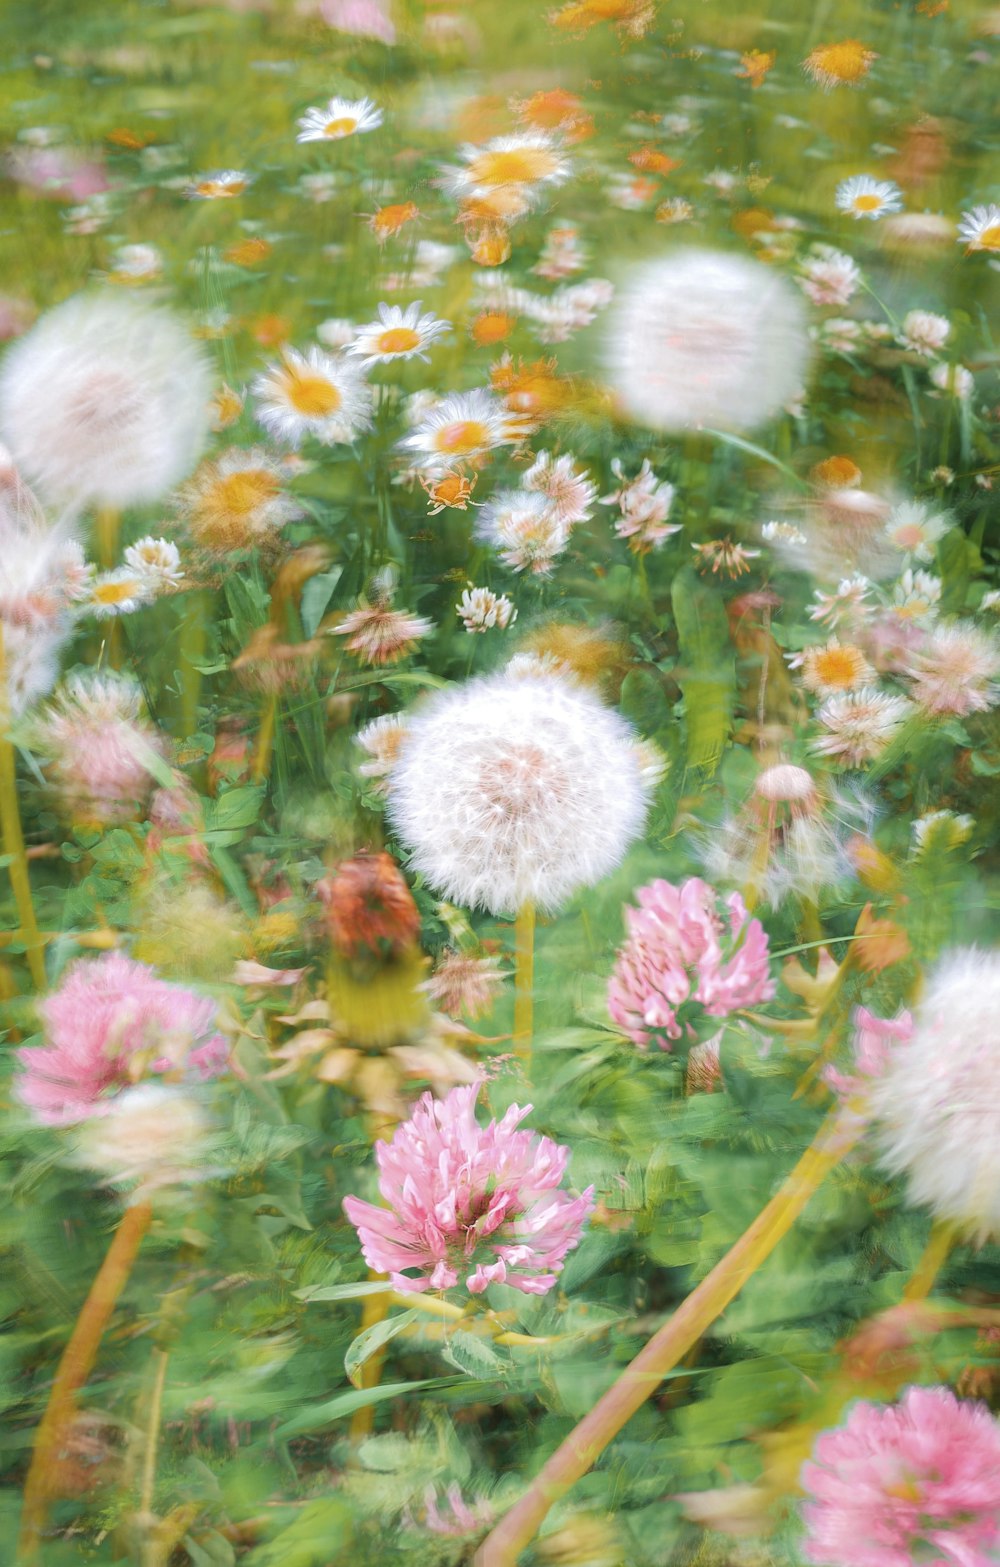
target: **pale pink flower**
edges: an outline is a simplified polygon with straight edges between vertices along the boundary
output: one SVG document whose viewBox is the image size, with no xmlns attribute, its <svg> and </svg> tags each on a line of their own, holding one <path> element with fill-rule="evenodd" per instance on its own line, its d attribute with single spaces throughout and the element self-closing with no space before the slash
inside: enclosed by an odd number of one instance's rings
<svg viewBox="0 0 1000 1567">
<path fill-rule="evenodd" d="M 823 1071 L 823 1079 L 843 1101 L 864 1094 L 874 1081 L 882 1077 L 896 1044 L 910 1040 L 913 1029 L 912 1017 L 909 1011 L 903 1011 L 895 1019 L 884 1019 L 876 1016 L 864 1007 L 857 1007 L 854 1017 L 855 1036 L 853 1044 L 855 1072 L 846 1074 L 830 1064 Z"/>
<path fill-rule="evenodd" d="M 87 672 L 70 676 L 46 713 L 36 723 L 37 748 L 48 757 L 47 770 L 66 815 L 74 820 L 105 826 L 132 818 L 149 796 L 153 781 L 148 762 L 163 751 L 162 737 L 143 715 L 141 691 L 135 683 L 119 675 Z"/>
<path fill-rule="evenodd" d="M 722 900 L 726 913 L 720 913 L 717 891 L 699 878 L 688 878 L 680 887 L 659 878 L 637 891 L 639 907 L 625 908 L 627 938 L 619 950 L 608 990 L 608 1009 L 612 1018 L 638 1047 L 645 1049 L 653 1039 L 664 1051 L 683 1033 L 678 1011 L 685 1003 L 698 1002 L 706 1016 L 726 1017 L 740 1008 L 773 998 L 775 986 L 769 975 L 768 938 L 759 921 L 750 918 L 740 895 L 734 892 Z"/>
<path fill-rule="evenodd" d="M 611 466 L 619 485 L 618 490 L 600 499 L 601 504 L 618 506 L 621 514 L 614 524 L 617 536 L 627 540 L 634 553 L 645 553 L 660 546 L 670 536 L 680 530 L 680 524 L 667 525 L 667 521 L 675 494 L 674 486 L 668 482 L 659 480 L 652 470 L 648 459 L 644 459 L 640 472 L 633 479 L 625 479 L 620 459 L 613 459 Z"/>
<path fill-rule="evenodd" d="M 912 705 L 904 698 L 868 686 L 856 691 L 845 692 L 829 697 L 820 707 L 817 717 L 826 732 L 812 741 L 812 747 L 818 754 L 833 758 L 847 768 L 859 768 L 878 757 L 892 741 L 912 711 Z"/>
<path fill-rule="evenodd" d="M 377 1142 L 375 1152 L 380 1171 L 379 1190 L 389 1208 L 380 1208 L 350 1195 L 343 1200 L 344 1213 L 358 1231 L 367 1264 L 375 1271 L 389 1274 L 393 1287 L 406 1293 L 445 1289 L 457 1285 L 461 1274 L 470 1293 L 481 1294 L 492 1282 L 505 1283 L 527 1294 L 545 1294 L 553 1287 L 568 1252 L 579 1243 L 585 1218 L 593 1205 L 593 1187 L 574 1199 L 560 1189 L 570 1149 L 516 1128 L 533 1107 L 512 1105 L 501 1119 L 480 1128 L 474 1115 L 479 1085 L 454 1088 L 442 1102 L 425 1093 L 408 1120 L 398 1127 L 391 1143 Z"/>
<path fill-rule="evenodd" d="M 338 32 L 376 40 L 390 46 L 396 42 L 396 28 L 382 0 L 320 0 L 319 13 L 329 26 Z"/>
<path fill-rule="evenodd" d="M 995 681 L 1000 672 L 1000 648 L 995 639 L 968 622 L 935 626 L 920 649 L 913 653 L 906 669 L 911 679 L 910 694 L 919 707 L 928 714 L 964 716 L 973 712 L 984 711 L 995 705 L 1000 694 Z"/>
<path fill-rule="evenodd" d="M 858 1401 L 842 1426 L 823 1433 L 816 1442 L 812 1461 L 803 1466 L 802 1484 L 812 1499 L 803 1506 L 806 1559 L 826 1567 L 912 1567 L 918 1560 L 926 1567 L 989 1567 L 1000 1543 L 1000 1427 L 985 1405 L 959 1401 L 949 1388 L 910 1387 L 894 1407 Z"/>
<path fill-rule="evenodd" d="M 438 963 L 432 975 L 420 988 L 426 991 L 447 1015 L 453 1018 L 464 1016 L 475 1019 L 489 1012 L 493 1007 L 497 991 L 504 985 L 507 975 L 497 958 L 488 956 L 483 957 L 457 951 L 447 951 Z"/>
<path fill-rule="evenodd" d="M 597 489 L 585 474 L 576 469 L 572 456 L 553 457 L 548 451 L 539 451 L 531 466 L 522 476 L 522 486 L 530 492 L 538 492 L 546 497 L 563 525 L 571 527 L 589 518 Z"/>
<path fill-rule="evenodd" d="M 367 665 L 378 666 L 395 662 L 409 655 L 419 640 L 434 629 L 434 622 L 394 608 L 382 601 L 373 605 L 364 605 L 346 615 L 339 625 L 331 629 L 331 634 L 347 637 L 346 647 Z"/>
<path fill-rule="evenodd" d="M 152 968 L 114 951 L 96 959 L 79 961 L 68 969 L 60 987 L 39 1006 L 47 1043 L 16 1052 L 23 1070 L 16 1087 L 17 1096 L 43 1125 L 64 1125 L 106 1112 L 111 1097 L 144 1075 L 187 1072 L 202 1080 L 218 1075 L 226 1065 L 230 1048 L 215 1028 L 218 1006 L 215 1000 L 161 979 Z"/>
<path fill-rule="evenodd" d="M 435 1534 L 456 1537 L 477 1533 L 492 1521 L 494 1512 L 490 1504 L 483 1499 L 479 1499 L 471 1506 L 464 1500 L 460 1487 L 452 1483 L 445 1492 L 446 1508 L 443 1502 L 439 1508 L 436 1489 L 432 1485 L 425 1490 L 424 1500 L 426 1529 Z"/>
<path fill-rule="evenodd" d="M 850 256 L 827 245 L 812 246 L 811 254 L 802 261 L 798 281 L 800 287 L 815 304 L 822 306 L 842 306 L 848 304 L 860 284 L 861 276 L 858 266 Z"/>
</svg>

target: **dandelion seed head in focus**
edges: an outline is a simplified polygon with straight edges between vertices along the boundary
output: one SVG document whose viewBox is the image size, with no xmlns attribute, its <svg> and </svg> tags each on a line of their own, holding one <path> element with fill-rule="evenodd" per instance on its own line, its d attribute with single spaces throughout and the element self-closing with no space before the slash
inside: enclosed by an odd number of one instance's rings
<svg viewBox="0 0 1000 1567">
<path fill-rule="evenodd" d="M 720 252 L 684 249 L 638 268 L 621 288 L 610 318 L 606 341 L 606 361 L 609 378 L 627 416 L 651 428 L 668 431 L 715 427 L 734 431 L 751 430 L 773 416 L 800 390 L 810 354 L 803 304 L 784 279 L 762 263 Z"/>
<path fill-rule="evenodd" d="M 207 432 L 211 382 L 206 359 L 179 316 L 126 294 L 110 291 L 77 295 L 46 314 L 9 351 L 0 370 L 0 432 L 24 476 L 46 502 L 79 511 L 91 504 L 119 508 L 156 500 L 186 475 L 196 460 Z"/>
<path fill-rule="evenodd" d="M 527 658 L 518 667 L 440 692 L 413 710 L 391 777 L 390 816 L 415 868 L 441 896 L 466 907 L 511 914 L 529 902 L 547 910 L 560 907 L 580 888 L 596 884 L 613 870 L 644 823 L 646 802 L 630 726 L 582 685 Z"/>
</svg>

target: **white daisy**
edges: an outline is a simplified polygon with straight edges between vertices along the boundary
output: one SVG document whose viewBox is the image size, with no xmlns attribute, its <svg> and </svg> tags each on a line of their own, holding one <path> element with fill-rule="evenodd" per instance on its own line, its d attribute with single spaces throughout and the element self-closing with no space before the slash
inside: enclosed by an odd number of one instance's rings
<svg viewBox="0 0 1000 1567">
<path fill-rule="evenodd" d="M 958 238 L 966 244 L 967 250 L 972 251 L 986 250 L 995 252 L 1000 251 L 1000 206 L 992 204 L 975 207 L 969 212 L 963 214 L 958 229 Z"/>
<path fill-rule="evenodd" d="M 383 122 L 383 113 L 367 96 L 357 102 L 334 96 L 324 108 L 312 107 L 298 121 L 299 132 L 296 139 L 300 143 L 343 139 L 352 135 L 377 129 Z"/>
<path fill-rule="evenodd" d="M 223 170 L 196 176 L 186 189 L 187 197 L 194 199 L 229 199 L 243 194 L 251 183 L 251 176 L 244 171 L 238 170 Z"/>
<path fill-rule="evenodd" d="M 448 166 L 440 183 L 453 195 L 461 199 L 488 198 L 502 191 L 515 191 L 527 202 L 543 187 L 562 184 L 570 175 L 570 165 L 563 156 L 559 143 L 552 137 L 542 132 L 530 132 L 492 139 L 483 146 L 467 145 L 461 149 L 462 166 Z"/>
<path fill-rule="evenodd" d="M 160 277 L 163 267 L 163 256 L 155 246 L 143 244 L 121 246 L 114 254 L 108 276 L 112 281 L 129 285 L 135 285 L 155 280 Z"/>
<path fill-rule="evenodd" d="M 400 444 L 417 454 L 417 461 L 423 468 L 451 468 L 457 463 L 475 461 L 503 444 L 515 444 L 521 437 L 520 421 L 493 396 L 480 388 L 469 392 L 449 394 L 425 413 L 411 435 Z"/>
<path fill-rule="evenodd" d="M 279 362 L 257 377 L 253 385 L 258 420 L 273 436 L 297 446 L 306 435 L 313 435 L 325 444 L 349 442 L 371 423 L 371 392 L 365 381 L 363 369 L 341 356 L 333 356 L 318 348 L 310 348 L 305 355 L 291 348 L 284 348 Z"/>
<path fill-rule="evenodd" d="M 913 501 L 899 504 L 894 507 L 886 524 L 886 536 L 893 547 L 922 561 L 933 560 L 936 545 L 953 524 L 947 513 L 934 513 L 926 503 Z"/>
<path fill-rule="evenodd" d="M 858 175 L 841 182 L 837 187 L 835 200 L 839 211 L 851 213 L 857 219 L 877 219 L 885 214 L 901 210 L 903 204 L 901 190 L 893 182 L 876 180 L 867 175 Z"/>
<path fill-rule="evenodd" d="M 378 307 L 379 320 L 359 327 L 355 338 L 347 350 L 349 354 L 360 356 L 366 366 L 417 357 L 427 360 L 426 349 L 438 336 L 451 330 L 450 323 L 438 318 L 429 312 L 421 314 L 419 299 L 404 308 L 380 303 Z"/>
<path fill-rule="evenodd" d="M 134 612 L 153 597 L 154 590 L 147 576 L 130 568 L 120 568 L 97 576 L 92 583 L 89 597 L 82 607 L 100 620 Z"/>
</svg>

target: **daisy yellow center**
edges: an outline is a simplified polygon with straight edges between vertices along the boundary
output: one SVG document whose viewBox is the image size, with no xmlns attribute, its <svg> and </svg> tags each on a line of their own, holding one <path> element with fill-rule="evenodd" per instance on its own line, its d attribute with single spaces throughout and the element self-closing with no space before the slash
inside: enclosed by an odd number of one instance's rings
<svg viewBox="0 0 1000 1567">
<path fill-rule="evenodd" d="M 551 176 L 558 168 L 558 157 L 549 149 L 542 147 L 524 147 L 515 149 L 483 152 L 470 163 L 469 171 L 474 183 L 487 186 L 499 186 L 515 184 L 531 184 Z"/>
<path fill-rule="evenodd" d="M 455 421 L 442 427 L 434 435 L 434 445 L 438 451 L 457 456 L 465 456 L 481 449 L 489 444 L 489 431 L 486 425 L 478 420 Z"/>
<path fill-rule="evenodd" d="M 245 187 L 245 181 L 232 181 L 224 182 L 209 180 L 198 183 L 196 188 L 199 194 L 206 197 L 227 197 L 241 194 Z"/>
<path fill-rule="evenodd" d="M 95 603 L 109 606 L 124 603 L 134 596 L 138 588 L 138 583 L 132 579 L 127 580 L 99 583 L 94 586 L 92 598 Z"/>
<path fill-rule="evenodd" d="M 824 650 L 817 654 L 814 661 L 814 671 L 817 678 L 826 686 L 840 688 L 849 688 L 857 683 L 863 671 L 863 661 L 857 649 L 846 647 L 840 647 Z"/>
<path fill-rule="evenodd" d="M 975 241 L 976 249 L 1000 250 L 1000 223 L 994 223 L 983 230 L 977 237 Z"/>
<path fill-rule="evenodd" d="M 388 329 L 380 334 L 376 341 L 376 347 L 379 353 L 390 355 L 410 352 L 421 345 L 421 334 L 412 328 L 400 326 Z"/>
<path fill-rule="evenodd" d="M 245 519 L 277 495 L 278 485 L 275 476 L 263 469 L 249 469 L 230 474 L 219 479 L 213 487 L 210 498 L 211 506 L 214 511 L 227 517 Z"/>
<path fill-rule="evenodd" d="M 342 116 L 328 121 L 324 127 L 323 133 L 327 138 L 336 139 L 353 134 L 357 128 L 358 120 L 351 116 Z"/>
<path fill-rule="evenodd" d="M 862 212 L 871 212 L 876 211 L 884 204 L 882 199 L 878 194 L 867 193 L 855 196 L 852 203 L 855 209 Z"/>
<path fill-rule="evenodd" d="M 819 48 L 810 57 L 810 63 L 818 74 L 838 82 L 851 83 L 857 82 L 867 74 L 873 57 L 870 51 L 857 40 L 847 40 L 843 42 Z"/>
<path fill-rule="evenodd" d="M 326 376 L 290 368 L 285 377 L 283 389 L 290 405 L 299 413 L 308 418 L 322 418 L 338 412 L 342 405 L 341 393 Z"/>
</svg>

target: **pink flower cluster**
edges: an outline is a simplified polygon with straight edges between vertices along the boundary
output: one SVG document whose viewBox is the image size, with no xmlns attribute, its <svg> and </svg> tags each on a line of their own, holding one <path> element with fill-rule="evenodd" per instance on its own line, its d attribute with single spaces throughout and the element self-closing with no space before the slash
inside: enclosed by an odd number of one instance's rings
<svg viewBox="0 0 1000 1567">
<path fill-rule="evenodd" d="M 895 1407 L 858 1401 L 843 1425 L 818 1437 L 812 1460 L 803 1467 L 802 1484 L 812 1499 L 802 1508 L 807 1530 L 805 1553 L 808 1561 L 830 1567 L 942 1567 L 986 1567 L 996 1561 L 1000 1538 L 1000 1427 L 985 1405 L 959 1401 L 947 1387 L 911 1387 Z"/>
<path fill-rule="evenodd" d="M 882 1077 L 888 1065 L 895 1044 L 908 1041 L 912 1037 L 913 1023 L 910 1011 L 902 1011 L 897 1018 L 890 1020 L 879 1018 L 863 1007 L 857 1007 L 854 1017 L 855 1032 L 854 1049 L 856 1072 L 844 1074 L 830 1064 L 823 1070 L 823 1078 L 843 1102 L 863 1094 L 873 1083 Z"/>
<path fill-rule="evenodd" d="M 679 886 L 660 879 L 638 889 L 638 907 L 624 910 L 628 936 L 618 953 L 607 996 L 610 1015 L 636 1045 L 645 1049 L 654 1037 L 662 1050 L 671 1048 L 668 1041 L 681 1038 L 682 1029 L 676 1010 L 688 1001 L 698 1002 L 709 1017 L 726 1017 L 735 1010 L 773 997 L 775 988 L 769 974 L 768 938 L 759 921 L 750 918 L 740 895 L 734 892 L 722 901 L 714 889 L 698 878 L 690 878 Z"/>
<path fill-rule="evenodd" d="M 512 1105 L 501 1119 L 481 1128 L 474 1115 L 479 1084 L 455 1088 L 440 1102 L 427 1092 L 389 1144 L 378 1142 L 375 1152 L 380 1171 L 379 1190 L 389 1208 L 380 1208 L 350 1195 L 344 1199 L 344 1212 L 358 1232 L 366 1262 L 376 1272 L 389 1273 L 394 1288 L 410 1293 L 456 1286 L 462 1273 L 470 1293 L 481 1294 L 493 1282 L 505 1283 L 528 1294 L 546 1294 L 553 1286 L 568 1252 L 579 1243 L 585 1218 L 593 1205 L 593 1187 L 574 1199 L 559 1188 L 570 1149 L 516 1128 L 533 1107 Z"/>
<path fill-rule="evenodd" d="M 112 1095 L 146 1075 L 185 1071 L 205 1080 L 219 1074 L 226 1066 L 230 1048 L 222 1035 L 214 1031 L 218 1007 L 214 1000 L 160 979 L 152 968 L 118 953 L 109 953 L 97 959 L 77 962 L 68 971 L 60 987 L 39 1007 L 48 1043 L 16 1052 L 22 1069 L 16 1094 L 42 1124 L 64 1125 L 105 1113 Z"/>
</svg>

